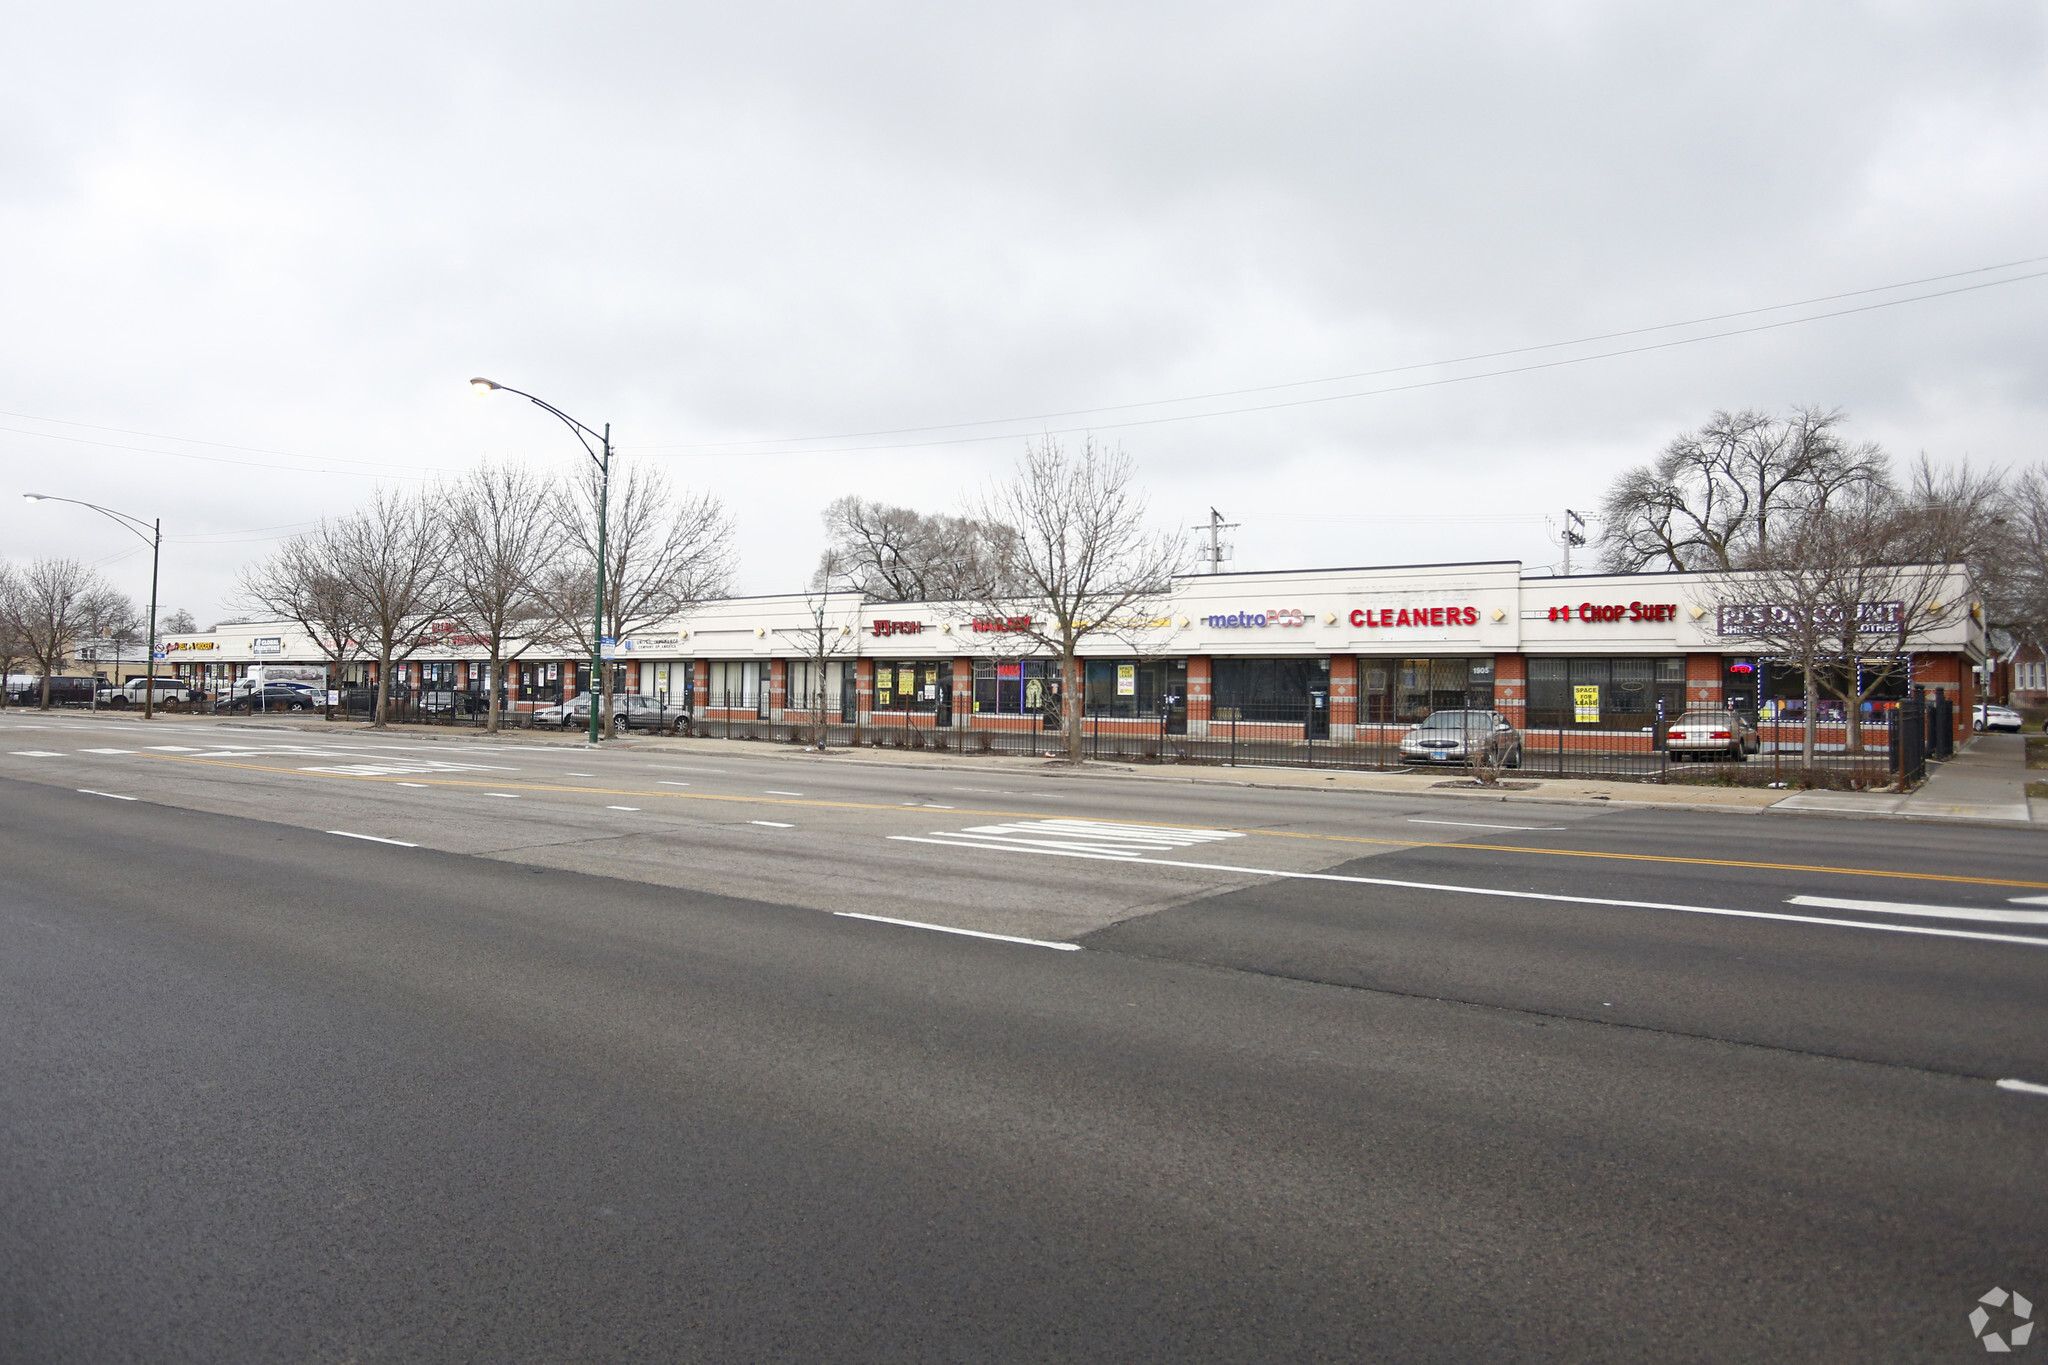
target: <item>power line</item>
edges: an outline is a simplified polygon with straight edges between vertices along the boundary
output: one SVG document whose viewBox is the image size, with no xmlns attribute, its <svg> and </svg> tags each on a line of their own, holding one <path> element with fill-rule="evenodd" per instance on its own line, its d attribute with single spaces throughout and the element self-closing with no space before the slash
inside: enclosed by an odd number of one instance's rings
<svg viewBox="0 0 2048 1365">
<path fill-rule="evenodd" d="M 1838 318 L 2047 277 L 2047 270 L 1866 305 L 1695 336 L 1589 354 L 1384 387 L 1224 409 L 1064 428 L 1028 430 L 912 442 L 895 442 L 861 446 L 826 447 L 792 454 L 838 454 L 976 444 L 1038 436 L 1071 435 L 1137 428 L 1300 407 L 1420 390 L 1583 364 L 1634 354 L 1645 353 Z M 716 451 L 696 452 L 710 456 Z"/>
<path fill-rule="evenodd" d="M 992 425 L 1010 425 L 1213 400 L 1371 378 L 1539 352 L 1707 324 L 1961 278 L 2048 261 L 2046 255 L 2016 261 L 1748 309 L 1582 337 L 1326 377 L 1239 388 L 1178 397 L 1006 417 L 888 429 L 727 442 L 621 447 L 628 450 L 658 452 L 721 451 L 897 435 L 914 435 Z M 1956 291 L 1944 291 L 1872 306 L 1877 308 L 1942 296 Z M 1788 325 L 1865 310 L 1845 310 L 1804 319 L 1790 319 L 1776 325 Z M 2038 273 L 1974 286 L 1983 287 L 2039 277 Z M 962 439 L 1008 439 L 1016 433 L 1005 433 L 1000 436 Z M 1737 335 L 1749 328 L 1717 335 Z M 1264 410 L 1249 408 L 1229 410 L 1233 412 Z M 887 446 L 854 449 L 896 448 Z"/>
</svg>

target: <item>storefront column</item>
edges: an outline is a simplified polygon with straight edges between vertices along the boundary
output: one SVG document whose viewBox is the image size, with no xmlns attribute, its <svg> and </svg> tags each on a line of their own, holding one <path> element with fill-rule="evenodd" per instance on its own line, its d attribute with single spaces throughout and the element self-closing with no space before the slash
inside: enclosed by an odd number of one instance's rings
<svg viewBox="0 0 2048 1365">
<path fill-rule="evenodd" d="M 560 700 L 566 701 L 577 694 L 576 680 L 577 672 L 576 664 L 572 662 L 564 662 L 560 667 L 561 685 Z"/>
<path fill-rule="evenodd" d="M 856 675 L 856 712 L 857 724 L 866 725 L 872 723 L 872 712 L 875 687 L 875 660 L 868 658 L 860 658 L 855 661 Z"/>
<path fill-rule="evenodd" d="M 695 659 L 690 662 L 692 710 L 695 714 L 702 716 L 709 704 L 710 670 L 710 662 L 706 659 Z"/>
<path fill-rule="evenodd" d="M 1494 709 L 1502 713 L 1510 723 L 1518 729 L 1527 729 L 1528 674 L 1526 657 L 1518 654 L 1499 654 L 1494 658 Z"/>
<path fill-rule="evenodd" d="M 1192 655 L 1187 659 L 1187 704 L 1188 732 L 1191 737 L 1206 737 L 1212 709 L 1212 670 L 1210 656 Z"/>
<path fill-rule="evenodd" d="M 1357 655 L 1332 655 L 1330 661 L 1330 735 L 1333 740 L 1350 740 L 1354 738 L 1357 724 L 1359 671 Z"/>
<path fill-rule="evenodd" d="M 1724 663 L 1720 655 L 1691 654 L 1686 657 L 1686 707 L 1719 708 L 1724 702 Z"/>
<path fill-rule="evenodd" d="M 779 722 L 782 718 L 786 703 L 788 680 L 788 660 L 780 658 L 770 659 L 768 680 L 769 700 L 769 717 L 772 722 Z"/>
<path fill-rule="evenodd" d="M 1953 733 L 1957 744 L 1967 741 L 1974 731 L 1974 669 L 1967 667 L 1961 654 L 1913 654 L 1910 661 L 1913 686 L 1924 688 L 1927 700 L 1932 703 L 1936 688 L 1943 689 L 1953 708 Z"/>
<path fill-rule="evenodd" d="M 952 664 L 952 706 L 955 725 L 972 725 L 974 712 L 973 661 L 971 657 L 956 657 Z"/>
</svg>

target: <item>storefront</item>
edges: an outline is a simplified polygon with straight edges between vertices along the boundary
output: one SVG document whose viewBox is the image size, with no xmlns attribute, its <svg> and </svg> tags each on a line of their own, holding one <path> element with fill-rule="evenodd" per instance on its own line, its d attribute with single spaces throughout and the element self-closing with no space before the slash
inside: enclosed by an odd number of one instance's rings
<svg viewBox="0 0 2048 1365">
<path fill-rule="evenodd" d="M 1645 744 L 1658 719 L 1694 706 L 1733 705 L 1788 724 L 1803 719 L 1804 677 L 1741 634 L 1740 582 L 1694 574 L 1546 576 L 1511 561 L 1181 577 L 1149 611 L 1083 637 L 1078 707 L 1104 733 L 1208 735 L 1214 727 L 1259 740 L 1383 742 L 1442 709 L 1495 709 L 1517 726 L 1603 745 Z M 871 604 L 851 595 L 788 595 L 705 602 L 655 633 L 624 641 L 613 683 L 711 718 L 775 724 L 825 713 L 831 723 L 1017 730 L 1054 729 L 1067 709 L 1057 659 L 1035 641 L 1043 626 L 1029 615 L 989 616 L 951 602 Z M 1946 605 L 1899 648 L 1826 664 L 1818 722 L 1840 727 L 1851 704 L 1865 723 L 1878 724 L 1912 688 L 1944 688 L 1967 723 L 1976 666 L 1987 653 L 1983 617 L 1961 568 L 1930 567 Z M 290 628 L 258 623 L 165 642 L 180 669 L 238 678 L 255 662 L 320 663 L 320 652 Z M 512 641 L 504 700 L 527 710 L 580 692 L 588 664 Z M 482 668 L 473 636 L 436 630 L 401 672 L 422 687 L 481 686 Z M 374 667 L 351 660 L 341 673 L 369 678 Z"/>
</svg>

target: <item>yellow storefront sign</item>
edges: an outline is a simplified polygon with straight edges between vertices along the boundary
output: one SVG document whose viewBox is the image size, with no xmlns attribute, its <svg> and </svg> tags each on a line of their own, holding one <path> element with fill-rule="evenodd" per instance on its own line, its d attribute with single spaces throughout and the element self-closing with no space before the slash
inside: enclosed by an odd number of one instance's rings
<svg viewBox="0 0 2048 1365">
<path fill-rule="evenodd" d="M 1600 688 L 1596 685 L 1574 686 L 1575 723 L 1598 723 L 1600 719 Z"/>
</svg>

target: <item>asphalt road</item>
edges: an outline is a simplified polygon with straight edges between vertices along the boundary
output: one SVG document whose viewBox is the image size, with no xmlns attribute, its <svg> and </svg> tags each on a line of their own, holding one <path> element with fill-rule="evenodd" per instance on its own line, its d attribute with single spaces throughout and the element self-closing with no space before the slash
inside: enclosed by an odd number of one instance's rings
<svg viewBox="0 0 2048 1365">
<path fill-rule="evenodd" d="M 2048 920 L 2048 857 L 2033 831 L 1541 806 L 1078 776 L 1008 764 L 902 768 L 668 745 L 604 751 L 10 715 L 0 725 L 0 1358 L 11 1360 L 819 1359 L 962 1360 L 1966 1359 L 1984 1355 L 1968 1313 L 1994 1284 L 2048 1301 L 2048 1092 Z"/>
</svg>

